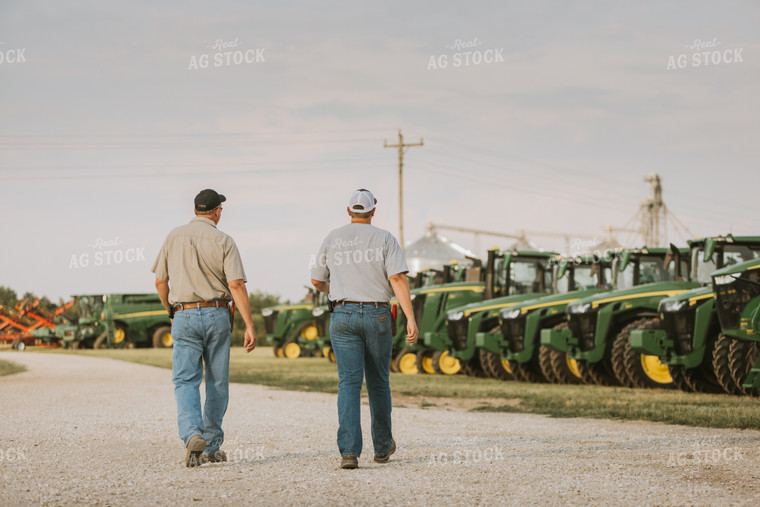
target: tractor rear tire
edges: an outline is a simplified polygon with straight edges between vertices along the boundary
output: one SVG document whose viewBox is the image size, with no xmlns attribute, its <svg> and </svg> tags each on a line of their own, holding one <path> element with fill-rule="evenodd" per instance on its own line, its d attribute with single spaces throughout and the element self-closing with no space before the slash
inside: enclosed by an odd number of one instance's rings
<svg viewBox="0 0 760 507">
<path fill-rule="evenodd" d="M 273 352 L 275 356 L 275 357 L 280 358 L 285 357 L 283 356 L 282 347 L 278 345 L 275 345 L 273 348 Z"/>
<path fill-rule="evenodd" d="M 612 386 L 618 386 L 619 384 L 616 378 L 607 372 L 602 361 L 594 363 L 589 363 L 586 361 L 577 361 L 578 370 L 583 383 L 589 385 Z"/>
<path fill-rule="evenodd" d="M 628 373 L 626 369 L 626 363 L 625 363 L 627 348 L 629 348 L 629 325 L 624 328 L 615 338 L 613 343 L 610 360 L 614 374 L 617 380 L 622 386 L 631 388 L 636 387 L 644 387 L 634 385 L 634 381 Z"/>
<path fill-rule="evenodd" d="M 464 361 L 459 361 L 462 366 L 462 370 L 466 375 L 476 377 L 484 378 L 486 375 L 482 367 L 480 360 L 479 354 L 475 353 L 471 359 Z"/>
<path fill-rule="evenodd" d="M 721 333 L 716 341 L 713 353 L 712 363 L 716 378 L 719 384 L 726 393 L 734 395 L 742 395 L 743 393 L 741 388 L 734 380 L 731 374 L 730 360 L 729 356 L 732 343 L 736 340 Z M 734 367 L 739 368 L 738 363 Z"/>
<path fill-rule="evenodd" d="M 533 360 L 525 363 L 521 363 L 511 360 L 509 362 L 510 369 L 518 380 L 533 383 L 546 383 L 547 381 L 541 372 L 539 367 L 535 364 Z"/>
<path fill-rule="evenodd" d="M 575 360 L 569 358 L 566 352 L 562 352 L 546 347 L 549 351 L 550 357 L 550 365 L 558 384 L 580 384 L 582 383 L 580 375 L 578 371 L 577 364 Z"/>
<path fill-rule="evenodd" d="M 760 354 L 760 350 L 757 343 L 748 341 L 735 339 L 731 344 L 729 351 L 729 366 L 730 374 L 735 383 L 742 394 L 755 397 L 760 394 L 759 389 L 747 389 L 741 386 L 747 378 L 752 368 L 756 362 Z"/>
<path fill-rule="evenodd" d="M 478 361 L 482 371 L 487 378 L 496 378 L 497 373 L 492 368 L 492 364 L 489 358 L 490 353 L 486 350 L 481 348 L 476 349 L 476 354 L 478 357 Z"/>
<path fill-rule="evenodd" d="M 455 375 L 461 371 L 461 365 L 458 359 L 450 356 L 448 351 L 435 351 L 432 356 L 432 365 L 435 372 L 439 374 L 450 375 Z"/>
<path fill-rule="evenodd" d="M 675 387 L 682 391 L 687 392 L 695 392 L 690 384 L 686 380 L 686 368 L 680 365 L 668 365 L 670 375 L 673 379 L 673 383 Z"/>
<path fill-rule="evenodd" d="M 502 359 L 500 355 L 480 348 L 480 361 L 483 367 L 483 370 L 492 378 L 500 380 L 515 380 L 515 377 L 509 367 L 509 361 Z"/>
<path fill-rule="evenodd" d="M 162 326 L 155 330 L 152 339 L 154 348 L 173 348 L 173 339 L 171 335 L 171 326 Z"/>
<path fill-rule="evenodd" d="M 551 361 L 553 349 L 546 346 L 539 346 L 538 361 L 542 373 L 548 382 L 554 384 L 561 384 L 560 380 L 553 369 Z"/>
<path fill-rule="evenodd" d="M 398 353 L 393 357 L 391 361 L 390 370 L 393 372 L 400 373 L 399 363 L 404 353 L 405 354 L 406 353 L 406 349 L 402 349 L 402 351 Z"/>
<path fill-rule="evenodd" d="M 624 365 L 628 380 L 630 383 L 629 387 L 648 388 L 665 388 L 674 387 L 674 383 L 668 367 L 662 363 L 659 357 L 643 354 L 630 346 L 630 332 L 635 329 L 644 330 L 654 330 L 662 328 L 659 320 L 650 318 L 643 318 L 635 321 L 625 327 L 618 335 L 615 345 L 617 346 L 622 341 Z"/>
</svg>

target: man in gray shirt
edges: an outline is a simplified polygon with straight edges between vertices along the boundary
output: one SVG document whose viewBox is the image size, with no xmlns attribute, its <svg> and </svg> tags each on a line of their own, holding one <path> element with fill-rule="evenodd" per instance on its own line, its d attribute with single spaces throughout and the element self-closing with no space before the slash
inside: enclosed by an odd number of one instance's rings
<svg viewBox="0 0 760 507">
<path fill-rule="evenodd" d="M 376 462 L 386 463 L 397 447 L 391 431 L 391 396 L 389 382 L 389 373 L 393 341 L 392 319 L 388 301 L 395 295 L 407 319 L 407 342 L 416 343 L 418 330 L 412 307 L 406 274 L 408 269 L 403 253 L 396 239 L 389 232 L 370 225 L 377 201 L 369 190 L 361 189 L 352 193 L 347 210 L 352 222 L 330 232 L 312 262 L 311 271 L 312 284 L 320 291 L 328 293 L 335 307 L 330 324 L 330 335 L 339 375 L 338 413 L 339 421 L 337 440 L 342 459 L 340 468 L 357 469 L 362 447 L 362 437 L 360 415 L 360 394 L 365 374 L 370 407 L 372 436 Z"/>
</svg>

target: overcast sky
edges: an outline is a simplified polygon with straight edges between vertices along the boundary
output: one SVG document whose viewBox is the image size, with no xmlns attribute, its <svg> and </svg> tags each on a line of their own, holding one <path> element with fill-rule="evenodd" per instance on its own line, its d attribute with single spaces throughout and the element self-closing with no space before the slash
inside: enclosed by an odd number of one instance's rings
<svg viewBox="0 0 760 507">
<path fill-rule="evenodd" d="M 407 142 L 425 142 L 407 151 L 404 176 L 405 238 L 408 243 L 422 235 L 428 222 L 512 233 L 522 230 L 604 237 L 604 225 L 632 228 L 641 199 L 648 196 L 647 173 L 660 173 L 667 208 L 695 235 L 759 234 L 760 68 L 760 5 L 751 1 L 723 2 L 547 2 L 370 2 L 242 1 L 128 2 L 0 0 L 0 204 L 4 214 L 0 254 L 0 284 L 55 299 L 81 293 L 154 291 L 150 267 L 167 232 L 192 218 L 192 199 L 200 189 L 211 187 L 228 196 L 219 227 L 236 239 L 244 261 L 250 287 L 299 300 L 309 279 L 308 260 L 328 231 L 345 223 L 347 198 L 358 187 L 370 188 L 380 200 L 374 224 L 398 233 L 397 152 L 382 145 L 397 142 L 400 127 Z M 451 233 L 446 235 L 472 250 L 508 244 L 508 240 Z M 531 238 L 548 249 L 562 249 L 562 239 L 537 235 Z M 641 242 L 633 233 L 617 234 L 627 245 Z M 682 243 L 687 238 L 671 228 L 667 240 Z"/>
</svg>

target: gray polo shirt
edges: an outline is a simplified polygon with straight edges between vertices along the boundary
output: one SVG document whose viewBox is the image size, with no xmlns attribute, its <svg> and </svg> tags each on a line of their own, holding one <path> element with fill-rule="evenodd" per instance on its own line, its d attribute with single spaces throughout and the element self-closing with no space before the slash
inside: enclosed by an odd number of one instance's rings
<svg viewBox="0 0 760 507">
<path fill-rule="evenodd" d="M 228 285 L 231 280 L 246 280 L 245 273 L 237 246 L 231 237 L 217 229 L 212 219 L 196 216 L 190 223 L 176 228 L 169 233 L 152 268 L 156 278 L 170 282 L 169 304 L 196 302 L 205 302 L 223 299 L 228 301 L 232 299 Z"/>
<path fill-rule="evenodd" d="M 334 301 L 388 302 L 394 295 L 388 278 L 396 274 L 409 272 L 402 250 L 391 233 L 370 224 L 352 223 L 339 228 L 329 233 L 316 256 L 311 259 L 311 279 L 330 283 L 330 299 Z"/>
</svg>

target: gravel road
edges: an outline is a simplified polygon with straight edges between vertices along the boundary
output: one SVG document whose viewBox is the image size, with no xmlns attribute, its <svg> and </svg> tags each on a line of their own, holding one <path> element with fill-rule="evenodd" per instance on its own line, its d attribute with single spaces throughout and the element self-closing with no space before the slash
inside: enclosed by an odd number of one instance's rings
<svg viewBox="0 0 760 507">
<path fill-rule="evenodd" d="M 173 390 L 168 370 L 107 359 L 27 352 L 0 353 L 0 358 L 26 365 L 28 372 L 0 378 L 0 498 L 3 505 L 98 503 L 107 505 L 190 504 L 348 504 L 621 505 L 758 505 L 760 494 L 760 431 L 718 430 L 649 423 L 583 419 L 553 419 L 536 415 L 450 411 L 438 409 L 393 408 L 394 433 L 399 449 L 387 465 L 373 463 L 368 408 L 364 407 L 365 448 L 358 470 L 340 470 L 335 437 L 337 419 L 335 395 L 281 391 L 254 385 L 232 384 L 230 406 L 225 419 L 226 441 L 223 447 L 232 461 L 189 469 L 184 467 L 184 447 L 177 436 Z"/>
</svg>

